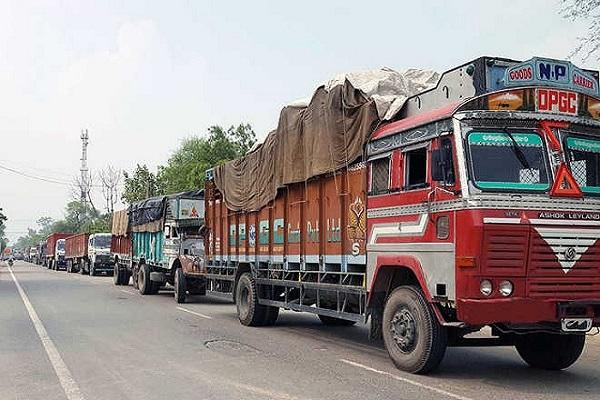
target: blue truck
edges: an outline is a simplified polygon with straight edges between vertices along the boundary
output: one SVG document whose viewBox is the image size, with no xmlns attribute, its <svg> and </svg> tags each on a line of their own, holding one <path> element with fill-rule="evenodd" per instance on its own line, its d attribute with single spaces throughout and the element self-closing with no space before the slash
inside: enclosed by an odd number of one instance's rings
<svg viewBox="0 0 600 400">
<path fill-rule="evenodd" d="M 196 275 L 204 264 L 204 198 L 203 191 L 194 191 L 150 198 L 133 204 L 128 209 L 129 224 L 128 228 L 131 239 L 131 272 L 134 287 L 143 295 L 155 294 L 168 284 L 175 288 L 175 299 L 180 303 L 185 301 L 187 294 L 202 295 L 206 292 L 205 280 Z"/>
</svg>

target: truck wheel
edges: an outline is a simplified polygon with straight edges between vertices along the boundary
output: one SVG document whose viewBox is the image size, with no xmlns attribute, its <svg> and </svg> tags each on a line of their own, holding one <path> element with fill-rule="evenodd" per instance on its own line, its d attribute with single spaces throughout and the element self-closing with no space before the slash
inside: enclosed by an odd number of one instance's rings
<svg viewBox="0 0 600 400">
<path fill-rule="evenodd" d="M 255 281 L 251 274 L 246 272 L 241 275 L 236 286 L 236 304 L 238 316 L 239 319 L 242 324 L 248 326 L 258 326 L 263 325 L 266 318 L 266 314 L 267 310 L 265 306 L 258 303 L 257 289 Z"/>
<path fill-rule="evenodd" d="M 132 266 L 132 284 L 134 288 L 135 289 L 139 289 L 139 277 L 138 266 L 134 264 Z"/>
<path fill-rule="evenodd" d="M 183 272 L 182 268 L 177 268 L 175 272 L 174 281 L 174 294 L 176 302 L 180 304 L 185 303 L 186 297 L 186 278 Z"/>
<path fill-rule="evenodd" d="M 384 308 L 382 325 L 384 343 L 389 355 L 396 367 L 407 372 L 424 374 L 436 368 L 443 359 L 447 345 L 447 331 L 439 322 L 420 290 L 412 286 L 402 286 L 395 289 L 388 298 Z"/>
<path fill-rule="evenodd" d="M 116 265 L 115 266 L 113 272 L 113 279 L 114 285 L 119 285 L 117 286 L 123 285 L 123 274 L 121 269 Z"/>
<path fill-rule="evenodd" d="M 570 366 L 576 362 L 582 353 L 585 342 L 585 335 L 581 334 L 561 334 L 539 333 L 534 333 L 518 336 L 515 345 L 517 351 L 523 360 L 532 367 L 547 370 L 561 370 Z"/>
<path fill-rule="evenodd" d="M 188 279 L 186 282 L 187 289 L 189 294 L 194 295 L 206 295 L 206 288 L 205 283 L 197 279 L 193 279 L 193 280 Z"/>
<path fill-rule="evenodd" d="M 319 318 L 324 325 L 329 326 L 352 326 L 356 324 L 356 321 L 348 320 L 340 318 L 333 317 L 322 315 L 318 315 Z"/>
<path fill-rule="evenodd" d="M 280 308 L 279 307 L 271 306 L 264 306 L 268 309 L 267 310 L 265 314 L 265 320 L 263 321 L 263 325 L 266 326 L 270 326 L 275 325 L 276 322 L 278 318 Z"/>
<path fill-rule="evenodd" d="M 82 275 L 86 274 L 85 273 L 85 262 L 83 261 L 79 261 L 78 263 L 79 269 L 79 273 Z"/>
<path fill-rule="evenodd" d="M 141 295 L 145 295 L 154 294 L 156 285 L 150 280 L 150 268 L 147 264 L 143 264 L 139 266 L 138 275 L 138 289 Z"/>
<path fill-rule="evenodd" d="M 131 277 L 131 273 L 127 270 L 124 270 L 123 273 L 123 284 L 124 286 L 128 286 L 129 285 L 129 281 Z"/>
</svg>

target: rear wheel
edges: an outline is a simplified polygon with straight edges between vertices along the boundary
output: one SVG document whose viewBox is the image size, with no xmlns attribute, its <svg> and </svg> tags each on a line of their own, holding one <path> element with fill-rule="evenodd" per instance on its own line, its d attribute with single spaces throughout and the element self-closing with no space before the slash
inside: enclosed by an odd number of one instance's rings
<svg viewBox="0 0 600 400">
<path fill-rule="evenodd" d="M 176 302 L 180 304 L 185 302 L 186 298 L 186 279 L 182 269 L 180 267 L 176 269 L 174 279 L 174 295 Z"/>
<path fill-rule="evenodd" d="M 141 264 L 139 268 L 137 276 L 138 289 L 141 295 L 146 295 L 153 294 L 154 290 L 154 286 L 150 278 L 150 267 L 146 264 Z"/>
<path fill-rule="evenodd" d="M 255 280 L 250 273 L 245 273 L 240 276 L 236 289 L 236 306 L 239 320 L 243 325 L 250 326 L 258 326 L 263 325 L 266 319 L 266 314 L 267 310 L 265 306 L 258 303 L 257 289 Z"/>
<path fill-rule="evenodd" d="M 117 264 L 115 264 L 113 272 L 113 281 L 115 285 L 123 285 L 123 271 L 119 268 Z"/>
<path fill-rule="evenodd" d="M 515 346 L 519 354 L 526 363 L 535 368 L 550 370 L 562 370 L 574 364 L 582 354 L 585 342 L 585 335 L 581 334 L 561 334 L 539 333 L 533 333 L 520 336 L 518 336 Z"/>
<path fill-rule="evenodd" d="M 340 318 L 333 317 L 322 315 L 318 315 L 319 318 L 324 325 L 331 326 L 352 326 L 356 324 L 356 321 L 348 320 Z"/>
<path fill-rule="evenodd" d="M 447 331 L 439 322 L 432 309 L 419 289 L 412 286 L 401 286 L 394 290 L 388 298 L 384 308 L 382 330 L 385 346 L 394 364 L 400 369 L 408 372 L 424 374 L 436 368 L 443 359 L 447 345 Z"/>
</svg>

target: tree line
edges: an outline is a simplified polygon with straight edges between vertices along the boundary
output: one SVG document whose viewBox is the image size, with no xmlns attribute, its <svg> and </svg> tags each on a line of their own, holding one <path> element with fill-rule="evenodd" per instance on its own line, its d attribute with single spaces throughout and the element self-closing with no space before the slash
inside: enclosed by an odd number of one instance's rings
<svg viewBox="0 0 600 400">
<path fill-rule="evenodd" d="M 145 163 L 138 163 L 132 171 L 120 171 L 109 167 L 99 173 L 100 185 L 84 185 L 76 179 L 72 193 L 73 199 L 66 204 L 63 219 L 55 220 L 49 217 L 43 217 L 37 220 L 35 228 L 28 228 L 28 233 L 17 240 L 13 247 L 22 250 L 35 246 L 53 232 L 89 233 L 110 232 L 112 212 L 118 196 L 118 186 L 122 176 L 123 186 L 120 198 L 125 205 L 150 197 L 199 189 L 203 187 L 206 170 L 218 165 L 246 154 L 256 143 L 256 135 L 250 124 L 240 124 L 226 129 L 216 125 L 209 128 L 207 134 L 202 136 L 192 136 L 183 140 L 164 165 L 159 165 L 156 171 L 151 171 Z M 93 203 L 90 191 L 99 187 L 106 201 L 104 212 L 97 209 Z M 0 244 L 4 234 L 4 223 L 6 219 L 0 208 Z M 82 202 L 79 198 L 84 187 L 88 190 L 86 202 Z"/>
</svg>

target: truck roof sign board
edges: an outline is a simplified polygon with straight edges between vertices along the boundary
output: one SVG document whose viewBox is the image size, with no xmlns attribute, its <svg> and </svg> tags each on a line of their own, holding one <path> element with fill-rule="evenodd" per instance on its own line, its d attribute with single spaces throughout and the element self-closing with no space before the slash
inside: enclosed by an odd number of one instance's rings
<svg viewBox="0 0 600 400">
<path fill-rule="evenodd" d="M 203 218 L 204 214 L 204 201 L 196 199 L 179 199 L 179 205 L 177 215 L 178 219 L 198 219 Z"/>
<path fill-rule="evenodd" d="M 504 77 L 504 84 L 506 87 L 529 86 L 550 86 L 577 91 L 597 96 L 599 92 L 598 79 L 567 61 L 561 61 L 535 57 L 525 62 L 513 66 L 506 69 Z"/>
</svg>

